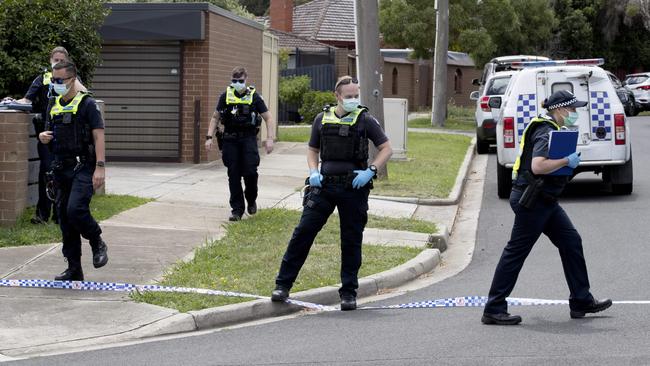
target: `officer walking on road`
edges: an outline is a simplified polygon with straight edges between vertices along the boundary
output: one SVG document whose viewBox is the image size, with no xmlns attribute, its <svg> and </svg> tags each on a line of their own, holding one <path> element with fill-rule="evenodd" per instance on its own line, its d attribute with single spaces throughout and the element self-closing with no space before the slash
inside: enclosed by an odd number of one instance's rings
<svg viewBox="0 0 650 366">
<path fill-rule="evenodd" d="M 216 131 L 218 146 L 222 153 L 223 164 L 227 167 L 229 184 L 231 213 L 229 221 L 238 221 L 243 217 L 245 205 L 244 198 L 247 203 L 247 211 L 251 216 L 257 212 L 258 178 L 257 168 L 260 162 L 257 139 L 262 117 L 266 123 L 268 137 L 264 143 L 266 154 L 272 153 L 275 136 L 275 121 L 260 95 L 253 86 L 246 86 L 247 74 L 246 69 L 242 67 L 237 67 L 233 70 L 231 83 L 225 92 L 221 94 L 209 125 L 205 146 L 210 152 L 213 146 L 213 137 Z M 245 190 L 242 191 L 241 181 L 243 176 Z"/>
<path fill-rule="evenodd" d="M 362 241 L 364 228 L 367 222 L 368 198 L 377 169 L 385 165 L 392 154 L 391 145 L 376 119 L 369 113 L 367 108 L 359 105 L 359 86 L 357 80 L 346 75 L 338 80 L 335 87 L 335 94 L 338 104 L 334 107 L 327 106 L 314 120 L 308 145 L 307 160 L 310 172 L 308 193 L 305 195 L 301 219 L 293 234 L 283 258 L 276 280 L 276 287 L 272 294 L 272 301 L 280 302 L 286 300 L 299 272 L 305 261 L 316 236 L 336 207 L 340 218 L 341 244 L 341 279 L 342 285 L 339 291 L 341 299 L 341 310 L 356 310 L 356 291 L 358 287 L 358 273 L 362 260 Z M 368 140 L 372 141 L 379 150 L 373 162 L 368 166 Z M 319 171 L 319 153 L 322 163 Z"/>
<path fill-rule="evenodd" d="M 108 262 L 107 247 L 101 236 L 102 231 L 90 212 L 89 206 L 94 190 L 104 185 L 105 175 L 105 152 L 104 123 L 99 109 L 94 99 L 84 92 L 78 90 L 76 84 L 77 70 L 73 63 L 64 61 L 56 64 L 53 68 L 51 81 L 58 96 L 48 110 L 50 120 L 45 131 L 39 134 L 40 141 L 44 144 L 52 143 L 53 159 L 52 167 L 57 188 L 56 205 L 58 210 L 63 243 L 62 252 L 68 263 L 68 268 L 54 279 L 59 280 L 73 280 L 82 281 L 84 277 L 81 264 L 81 236 L 89 240 L 93 255 L 93 264 L 95 268 L 100 268 Z"/>
<path fill-rule="evenodd" d="M 504 249 L 496 269 L 482 319 L 483 324 L 513 325 L 521 323 L 522 317 L 508 314 L 506 299 L 512 291 L 524 262 L 540 235 L 544 233 L 559 250 L 565 277 L 570 290 L 569 304 L 571 318 L 583 318 L 585 314 L 603 311 L 612 305 L 612 301 L 608 299 L 598 301 L 591 294 L 581 238 L 566 213 L 558 203 L 557 198 L 570 178 L 566 176 L 553 176 L 549 174 L 565 166 L 575 169 L 581 160 L 578 152 L 561 159 L 549 159 L 549 131 L 559 130 L 561 126 L 573 127 L 578 121 L 577 108 L 586 106 L 587 102 L 579 101 L 571 92 L 563 90 L 552 94 L 542 105 L 549 113 L 533 119 L 524 131 L 519 148 L 520 154 L 513 168 L 513 186 L 510 198 L 510 204 L 515 214 L 515 219 L 510 240 Z"/>
<path fill-rule="evenodd" d="M 46 119 L 46 113 L 49 101 L 58 95 L 52 90 L 50 80 L 52 76 L 52 71 L 45 71 L 34 79 L 23 99 L 15 101 L 18 103 L 32 104 L 32 112 L 41 114 L 41 119 L 34 119 L 34 125 L 36 136 L 43 132 Z M 52 210 L 52 201 L 47 197 L 46 190 L 46 172 L 50 169 L 51 161 L 51 154 L 47 146 L 38 141 L 37 146 L 37 150 L 40 162 L 39 167 L 39 175 L 38 186 L 39 198 L 36 207 L 35 214 L 31 221 L 34 224 L 43 224 L 49 221 L 51 213 L 53 222 L 58 223 L 58 219 L 56 209 Z M 49 62 L 52 67 L 57 63 L 70 60 L 68 52 L 64 47 L 58 46 L 51 51 Z M 75 80 L 78 90 L 87 91 L 79 80 Z"/>
</svg>

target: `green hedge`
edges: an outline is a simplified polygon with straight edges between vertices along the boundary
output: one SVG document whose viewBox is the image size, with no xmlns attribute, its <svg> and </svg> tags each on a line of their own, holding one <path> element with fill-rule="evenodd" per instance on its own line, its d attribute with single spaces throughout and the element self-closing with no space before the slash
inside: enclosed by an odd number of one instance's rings
<svg viewBox="0 0 650 366">
<path fill-rule="evenodd" d="M 21 98 L 35 77 L 50 67 L 49 62 L 49 54 L 54 47 L 63 46 L 68 50 L 72 59 L 77 65 L 81 77 L 85 85 L 89 86 L 95 68 L 100 62 L 101 39 L 97 31 L 103 23 L 109 11 L 102 4 L 101 0 L 30 0 L 0 0 L 0 96 L 10 95 Z"/>
<path fill-rule="evenodd" d="M 320 113 L 325 105 L 334 105 L 337 103 L 336 98 L 333 92 L 315 91 L 308 91 L 304 96 L 302 101 L 302 105 L 299 109 L 299 114 L 303 117 L 303 121 L 306 123 L 311 124 L 318 113 Z"/>
</svg>

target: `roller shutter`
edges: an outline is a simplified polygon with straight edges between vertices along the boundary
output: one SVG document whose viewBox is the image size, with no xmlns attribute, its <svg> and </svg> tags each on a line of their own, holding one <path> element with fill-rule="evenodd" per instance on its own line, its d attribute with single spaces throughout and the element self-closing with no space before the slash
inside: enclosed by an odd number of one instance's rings
<svg viewBox="0 0 650 366">
<path fill-rule="evenodd" d="M 105 101 L 106 153 L 108 160 L 146 161 L 180 161 L 180 106 L 181 48 L 179 42 L 148 44 L 125 44 L 103 45 L 102 54 L 102 65 L 96 69 L 93 81 L 92 90 L 96 97 Z"/>
</svg>

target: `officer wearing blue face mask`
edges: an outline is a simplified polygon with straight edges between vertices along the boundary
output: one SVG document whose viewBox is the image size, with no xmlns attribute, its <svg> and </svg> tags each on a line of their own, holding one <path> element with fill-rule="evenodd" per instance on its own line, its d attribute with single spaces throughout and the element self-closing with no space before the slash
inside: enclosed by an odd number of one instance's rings
<svg viewBox="0 0 650 366">
<path fill-rule="evenodd" d="M 372 183 L 378 168 L 386 164 L 392 154 L 390 143 L 376 119 L 359 102 L 359 86 L 357 80 L 349 76 L 345 76 L 339 79 L 335 87 L 335 94 L 338 104 L 334 107 L 327 106 L 314 120 L 310 138 L 307 158 L 310 174 L 308 179 L 309 189 L 303 200 L 303 211 L 301 219 L 295 230 L 284 255 L 271 299 L 280 302 L 286 300 L 311 247 L 316 236 L 336 207 L 340 218 L 341 244 L 341 279 L 342 285 L 339 291 L 341 302 L 341 310 L 356 310 L 356 291 L 358 287 L 358 272 L 362 261 L 361 250 L 363 232 L 367 222 L 368 198 Z M 378 152 L 373 162 L 369 164 L 368 147 L 369 140 L 377 147 Z M 319 155 L 322 162 L 319 171 Z"/>
<path fill-rule="evenodd" d="M 257 212 L 256 200 L 258 192 L 258 175 L 257 170 L 260 160 L 257 143 L 257 136 L 262 118 L 266 123 L 268 136 L 264 143 L 266 154 L 272 153 L 275 136 L 275 121 L 261 97 L 254 87 L 246 86 L 247 74 L 246 69 L 242 67 L 237 67 L 233 70 L 231 83 L 225 92 L 221 94 L 215 111 L 210 122 L 205 144 L 207 152 L 212 150 L 215 131 L 219 148 L 222 152 L 222 161 L 227 168 L 229 182 L 231 214 L 229 221 L 238 221 L 243 217 L 246 200 L 249 216 Z M 242 190 L 241 181 L 243 177 L 245 190 Z"/>
<path fill-rule="evenodd" d="M 599 301 L 592 296 L 583 251 L 581 238 L 566 213 L 558 203 L 557 198 L 570 178 L 563 176 L 553 176 L 549 174 L 565 166 L 576 168 L 580 162 L 580 156 L 577 152 L 561 159 L 549 159 L 549 133 L 564 126 L 571 128 L 578 123 L 579 114 L 575 109 L 586 106 L 588 102 L 580 101 L 570 92 L 563 90 L 552 94 L 541 106 L 549 112 L 533 119 L 525 129 L 519 147 L 520 155 L 517 159 L 513 168 L 513 186 L 510 198 L 510 205 L 515 214 L 515 220 L 510 240 L 504 249 L 496 269 L 482 319 L 483 324 L 514 325 L 522 321 L 521 317 L 508 314 L 506 299 L 513 290 L 519 273 L 527 256 L 541 234 L 545 234 L 558 249 L 570 293 L 569 302 L 571 318 L 582 318 L 587 313 L 596 313 L 606 309 L 612 305 L 612 301 L 608 299 Z"/>
<path fill-rule="evenodd" d="M 102 230 L 91 214 L 89 207 L 94 191 L 105 183 L 105 143 L 103 118 L 95 100 L 85 92 L 79 90 L 76 83 L 77 69 L 73 63 L 64 61 L 56 64 L 53 68 L 51 82 L 55 91 L 58 95 L 48 109 L 48 122 L 44 131 L 38 135 L 40 142 L 51 145 L 53 156 L 52 168 L 57 188 L 56 205 L 58 211 L 63 244 L 62 251 L 69 267 L 54 279 L 63 280 L 84 281 L 84 276 L 81 264 L 81 236 L 89 241 L 92 251 L 92 261 L 95 268 L 102 267 L 108 263 L 107 246 L 101 237 Z"/>
</svg>

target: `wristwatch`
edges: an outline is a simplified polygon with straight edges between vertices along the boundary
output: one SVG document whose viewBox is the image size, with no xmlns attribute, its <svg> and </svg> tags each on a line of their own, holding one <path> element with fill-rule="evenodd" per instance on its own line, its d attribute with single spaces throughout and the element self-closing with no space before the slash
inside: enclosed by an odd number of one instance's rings
<svg viewBox="0 0 650 366">
<path fill-rule="evenodd" d="M 213 139 L 213 136 L 211 135 L 206 135 L 206 141 L 209 140 Z"/>
<path fill-rule="evenodd" d="M 374 165 L 370 165 L 369 168 L 375 175 L 376 177 L 377 173 L 377 167 Z"/>
<path fill-rule="evenodd" d="M 105 167 L 105 161 L 100 161 L 102 160 L 96 162 L 96 166 L 101 167 Z"/>
</svg>

